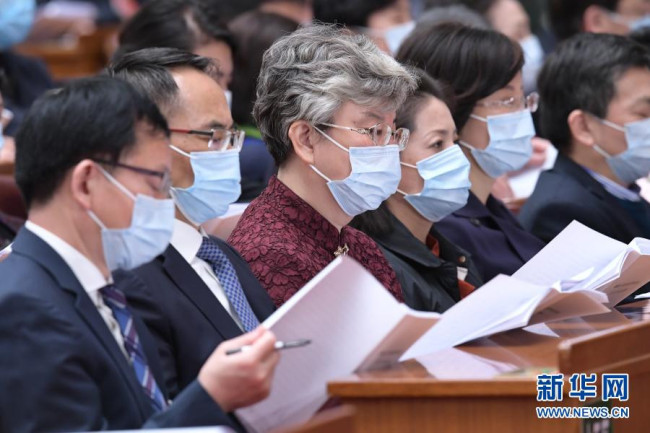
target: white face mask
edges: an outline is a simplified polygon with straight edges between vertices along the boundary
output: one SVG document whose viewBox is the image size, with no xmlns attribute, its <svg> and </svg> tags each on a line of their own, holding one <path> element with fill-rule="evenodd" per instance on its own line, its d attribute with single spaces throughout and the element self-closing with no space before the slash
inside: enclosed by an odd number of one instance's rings
<svg viewBox="0 0 650 433">
<path fill-rule="evenodd" d="M 459 146 L 455 145 L 420 161 L 415 165 L 401 163 L 404 167 L 415 168 L 424 180 L 424 186 L 422 192 L 415 194 L 407 194 L 399 190 L 405 196 L 405 200 L 419 213 L 430 222 L 437 222 L 464 206 L 467 202 L 471 185 L 469 180 L 470 164 Z"/>
<path fill-rule="evenodd" d="M 157 199 L 140 194 L 135 196 L 104 169 L 99 167 L 105 177 L 123 193 L 134 201 L 133 211 L 130 226 L 123 229 L 108 229 L 90 209 L 87 214 L 101 227 L 102 244 L 106 265 L 110 271 L 133 269 L 152 260 L 165 251 L 170 242 L 174 227 L 174 202 L 170 199 Z"/>
<path fill-rule="evenodd" d="M 343 211 L 348 215 L 353 217 L 369 210 L 374 210 L 397 190 L 401 175 L 398 145 L 355 147 L 347 149 L 320 129 L 316 128 L 327 139 L 341 149 L 349 153 L 352 170 L 349 176 L 342 180 L 331 180 L 314 166 L 310 166 L 316 173 L 326 180 L 331 193 Z"/>
<path fill-rule="evenodd" d="M 392 27 L 384 32 L 384 39 L 390 51 L 391 55 L 395 56 L 397 53 L 402 43 L 409 35 L 415 27 L 415 21 L 410 21 L 403 24 Z"/>
<path fill-rule="evenodd" d="M 536 135 L 531 113 L 528 109 L 515 112 L 484 118 L 474 115 L 470 116 L 475 119 L 487 123 L 490 140 L 488 146 L 484 149 L 478 149 L 463 141 L 459 141 L 460 144 L 469 149 L 476 162 L 487 175 L 493 178 L 497 178 L 511 171 L 519 170 L 529 161 L 532 154 L 532 138 Z"/>
<path fill-rule="evenodd" d="M 229 90 L 224 90 L 224 93 L 226 98 L 227 104 L 230 110 L 232 110 L 232 92 Z"/>
<path fill-rule="evenodd" d="M 623 126 L 614 123 L 603 119 L 599 119 L 603 124 L 617 130 L 624 132 L 627 144 L 627 150 L 618 155 L 612 156 L 598 146 L 594 146 L 594 150 L 605 157 L 608 164 L 616 176 L 626 184 L 631 184 L 638 179 L 647 176 L 650 172 L 650 118 L 639 121 L 627 123 Z"/>
<path fill-rule="evenodd" d="M 528 94 L 536 90 L 537 86 L 537 77 L 543 65 L 545 54 L 538 37 L 532 34 L 519 42 L 521 46 L 524 54 L 525 62 L 522 71 L 524 90 L 525 94 Z"/>
</svg>

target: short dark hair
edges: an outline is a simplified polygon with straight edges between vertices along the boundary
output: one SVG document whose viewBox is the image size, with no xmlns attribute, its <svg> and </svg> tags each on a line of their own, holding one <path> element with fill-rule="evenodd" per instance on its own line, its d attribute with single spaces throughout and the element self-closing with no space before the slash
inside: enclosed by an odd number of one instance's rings
<svg viewBox="0 0 650 433">
<path fill-rule="evenodd" d="M 432 77 L 448 83 L 453 90 L 456 101 L 456 105 L 452 112 L 458 130 L 462 130 L 477 102 L 504 87 L 521 71 L 524 61 L 523 53 L 520 46 L 501 33 L 491 30 L 468 27 L 458 23 L 443 23 L 436 25 L 418 25 L 401 46 L 396 57 L 398 61 L 423 69 Z"/>
<path fill-rule="evenodd" d="M 614 35 L 581 33 L 560 44 L 556 50 L 548 56 L 538 78 L 538 90 L 540 94 L 539 123 L 541 136 L 551 141 L 560 152 L 566 154 L 571 146 L 572 136 L 567 121 L 569 114 L 574 110 L 579 109 L 600 117 L 606 117 L 610 101 L 615 97 L 617 80 L 628 70 L 635 67 L 650 68 L 650 55 L 646 48 L 626 37 Z"/>
<path fill-rule="evenodd" d="M 28 209 L 35 203 L 46 203 L 60 186 L 69 169 L 84 159 L 97 157 L 115 163 L 136 144 L 136 126 L 144 121 L 153 130 L 169 136 L 167 122 L 153 102 L 124 82 L 103 76 L 72 81 L 64 87 L 47 92 L 33 104 L 20 127 L 16 136 L 15 178 Z"/>
<path fill-rule="evenodd" d="M 112 62 L 107 69 L 108 75 L 125 81 L 132 85 L 135 89 L 145 95 L 157 104 L 159 108 L 167 114 L 172 111 L 177 102 L 179 89 L 169 69 L 174 68 L 187 67 L 195 69 L 208 75 L 217 82 L 217 67 L 211 59 L 173 48 L 148 48 L 124 54 Z"/>
<path fill-rule="evenodd" d="M 451 90 L 448 85 L 438 80 L 432 78 L 423 70 L 416 68 L 411 69 L 418 79 L 418 86 L 414 93 L 401 105 L 397 112 L 396 121 L 396 128 L 404 127 L 415 132 L 415 117 L 420 110 L 427 99 L 433 97 L 443 102 L 452 110 L 454 103 L 453 95 Z M 394 228 L 390 211 L 384 201 L 376 210 L 368 211 L 356 216 L 349 225 L 360 230 L 372 237 L 383 236 L 391 232 Z"/>
<path fill-rule="evenodd" d="M 223 20 L 223 11 L 215 0 L 157 0 L 146 2 L 142 7 L 126 24 L 119 34 L 119 47 L 115 56 L 119 56 L 124 53 L 152 47 L 169 47 L 191 52 L 202 45 L 212 40 L 224 42 L 234 51 L 236 47 L 232 36 Z"/>
<path fill-rule="evenodd" d="M 629 36 L 631 39 L 643 45 L 650 50 L 650 27 L 646 26 L 632 32 Z"/>
<path fill-rule="evenodd" d="M 314 19 L 324 23 L 344 25 L 350 27 L 366 27 L 368 18 L 372 13 L 388 7 L 394 4 L 398 0 L 313 0 Z"/>
<path fill-rule="evenodd" d="M 488 12 L 499 0 L 462 0 L 459 2 L 483 15 L 487 14 Z"/>
<path fill-rule="evenodd" d="M 234 58 L 234 67 L 237 72 L 233 77 L 230 87 L 233 93 L 232 110 L 232 115 L 236 123 L 253 126 L 255 122 L 252 115 L 253 106 L 256 98 L 256 84 L 261 68 L 264 52 L 277 40 L 284 36 L 293 32 L 298 29 L 299 23 L 285 17 L 272 13 L 268 13 L 257 10 L 253 10 L 241 15 L 231 22 L 230 29 L 239 48 Z"/>
<path fill-rule="evenodd" d="M 569 38 L 583 31 L 583 17 L 586 9 L 593 5 L 601 7 L 611 11 L 616 11 L 619 0 L 549 0 L 549 8 L 551 25 L 557 39 L 561 41 Z"/>
</svg>

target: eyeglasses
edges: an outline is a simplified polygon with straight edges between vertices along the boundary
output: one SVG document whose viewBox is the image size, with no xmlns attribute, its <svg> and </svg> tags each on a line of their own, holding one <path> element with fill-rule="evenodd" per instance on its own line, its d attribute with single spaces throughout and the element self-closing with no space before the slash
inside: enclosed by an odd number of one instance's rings
<svg viewBox="0 0 650 433">
<path fill-rule="evenodd" d="M 208 144 L 208 149 L 217 151 L 234 150 L 239 150 L 242 148 L 245 135 L 244 131 L 238 129 L 214 128 L 208 131 L 204 130 L 182 129 L 170 128 L 170 132 L 199 135 L 203 136 L 210 137 Z"/>
<path fill-rule="evenodd" d="M 357 128 L 325 123 L 322 123 L 321 125 L 334 128 L 348 130 L 364 135 L 369 135 L 374 145 L 379 146 L 385 146 L 389 144 L 397 144 L 400 151 L 405 149 L 410 136 L 410 131 L 405 128 L 400 128 L 394 131 L 387 124 L 380 123 L 368 128 Z"/>
<path fill-rule="evenodd" d="M 527 109 L 533 113 L 537 111 L 539 104 L 539 95 L 536 91 L 525 97 L 511 97 L 506 99 L 493 101 L 477 102 L 475 105 L 485 107 L 504 107 L 515 110 Z"/>
<path fill-rule="evenodd" d="M 163 171 L 157 171 L 125 164 L 122 163 L 99 159 L 93 159 L 93 161 L 99 163 L 126 169 L 143 175 L 152 176 L 156 177 L 160 179 L 160 184 L 156 189 L 157 191 L 166 195 L 169 193 L 171 186 L 171 175 L 169 170 Z"/>
</svg>

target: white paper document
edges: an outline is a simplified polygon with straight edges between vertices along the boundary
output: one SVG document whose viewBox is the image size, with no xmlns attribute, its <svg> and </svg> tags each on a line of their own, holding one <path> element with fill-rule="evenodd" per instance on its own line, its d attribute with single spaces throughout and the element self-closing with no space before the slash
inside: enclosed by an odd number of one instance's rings
<svg viewBox="0 0 650 433">
<path fill-rule="evenodd" d="M 397 302 L 381 283 L 359 264 L 349 257 L 343 256 L 337 258 L 264 322 L 264 326 L 273 331 L 279 340 L 311 339 L 311 344 L 305 347 L 282 351 L 281 358 L 275 373 L 270 396 L 260 403 L 237 411 L 237 416 L 251 432 L 265 432 L 276 427 L 303 422 L 309 419 L 327 400 L 326 385 L 328 381 L 349 375 L 356 371 L 383 368 L 396 363 L 402 354 L 440 318 L 440 314 L 417 312 Z"/>
<path fill-rule="evenodd" d="M 405 353 L 400 360 L 406 360 L 419 357 L 434 352 L 450 348 L 478 338 L 536 323 L 555 321 L 573 317 L 605 313 L 610 310 L 602 304 L 608 299 L 601 293 L 590 291 L 561 292 L 554 288 L 527 283 L 505 275 L 499 275 L 446 311 L 435 325 Z"/>
<path fill-rule="evenodd" d="M 628 245 L 599 233 L 574 220 L 543 249 L 516 272 L 513 276 L 519 280 L 541 285 L 557 287 L 566 292 L 580 290 L 589 290 L 601 292 L 607 295 L 608 299 L 604 304 L 610 307 L 614 306 L 650 281 L 650 241 L 643 238 L 636 238 Z"/>
</svg>

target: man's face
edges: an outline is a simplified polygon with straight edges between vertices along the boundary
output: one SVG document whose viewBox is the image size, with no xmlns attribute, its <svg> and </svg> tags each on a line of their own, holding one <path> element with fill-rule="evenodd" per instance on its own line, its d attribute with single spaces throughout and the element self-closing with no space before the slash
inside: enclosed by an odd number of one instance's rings
<svg viewBox="0 0 650 433">
<path fill-rule="evenodd" d="M 642 18 L 650 13 L 650 0 L 619 0 L 617 6 L 616 11 L 609 11 L 603 8 L 595 6 L 590 7 L 585 14 L 585 30 L 596 33 L 605 33 L 623 35 L 628 35 L 633 29 L 634 22 Z"/>
<path fill-rule="evenodd" d="M 605 119 L 618 125 L 623 126 L 628 123 L 650 118 L 650 69 L 644 68 L 631 68 L 622 75 L 616 83 L 616 93 L 609 105 Z M 611 155 L 617 155 L 625 151 L 628 147 L 626 142 L 625 133 L 596 121 L 593 125 L 593 132 L 596 144 Z"/>
<path fill-rule="evenodd" d="M 233 54 L 231 49 L 225 42 L 219 41 L 211 41 L 201 46 L 194 50 L 194 54 L 210 58 L 214 60 L 218 66 L 219 72 L 218 83 L 224 91 L 228 89 L 232 79 L 234 65 L 233 64 Z"/>
<path fill-rule="evenodd" d="M 142 172 L 117 166 L 113 167 L 101 165 L 122 185 L 135 196 L 140 194 L 160 199 L 168 198 L 168 191 L 165 191 L 163 178 L 152 173 L 169 173 L 171 169 L 171 151 L 168 138 L 161 132 L 153 130 L 149 124 L 140 121 L 136 128 L 136 144 L 119 159 L 118 163 L 149 171 L 153 174 L 146 174 Z M 129 196 L 120 190 L 103 174 L 99 173 L 94 177 L 97 187 L 93 189 L 91 208 L 105 225 L 109 228 L 126 228 L 130 226 L 133 212 L 134 202 Z"/>
<path fill-rule="evenodd" d="M 178 68 L 171 72 L 179 88 L 179 96 L 177 104 L 166 116 L 171 129 L 180 129 L 204 131 L 209 131 L 214 128 L 233 128 L 233 121 L 222 88 L 209 76 L 192 68 Z M 194 183 L 194 176 L 189 158 L 173 151 L 172 180 L 173 186 L 177 188 L 188 188 Z M 208 135 L 178 133 L 172 132 L 171 143 L 186 153 L 214 150 L 208 147 L 210 139 Z"/>
</svg>

